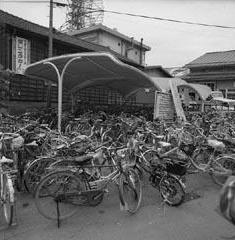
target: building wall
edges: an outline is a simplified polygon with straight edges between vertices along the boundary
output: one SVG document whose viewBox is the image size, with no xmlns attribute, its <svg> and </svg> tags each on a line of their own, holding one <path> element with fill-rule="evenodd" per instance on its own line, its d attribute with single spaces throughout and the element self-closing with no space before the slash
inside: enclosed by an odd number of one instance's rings
<svg viewBox="0 0 235 240">
<path fill-rule="evenodd" d="M 224 80 L 218 81 L 220 80 L 203 81 L 204 80 L 200 81 L 194 81 L 193 83 L 203 84 L 208 86 L 214 91 L 221 91 L 223 93 L 224 97 L 229 98 L 235 99 L 235 80 Z"/>
<path fill-rule="evenodd" d="M 122 41 L 121 39 L 107 33 L 102 31 L 102 32 L 99 33 L 99 40 L 101 45 L 109 47 L 114 51 L 120 54 L 122 54 Z"/>
<path fill-rule="evenodd" d="M 125 40 L 115 36 L 103 31 L 98 31 L 94 32 L 95 31 L 88 33 L 83 33 L 75 36 L 84 40 L 99 44 L 103 46 L 109 47 L 109 48 L 118 53 L 136 62 L 136 63 L 140 63 L 140 48 L 135 46 L 131 46 L 131 43 Z M 145 51 L 142 51 L 142 63 L 144 66 L 145 62 Z"/>
<path fill-rule="evenodd" d="M 33 33 L 14 28 L 10 26 L 0 25 L 0 64 L 3 65 L 4 69 L 8 69 L 6 68 L 12 69 L 12 39 L 17 36 L 17 37 L 21 37 L 26 39 L 30 41 L 31 48 L 30 55 L 31 63 L 44 59 L 48 57 L 48 38 L 43 36 L 37 35 Z M 84 50 L 78 47 L 72 46 L 74 45 L 63 44 L 62 42 L 56 41 L 54 39 L 53 46 L 53 55 L 56 56 L 64 54 L 72 53 L 83 52 Z"/>
<path fill-rule="evenodd" d="M 235 65 L 221 65 L 219 66 L 207 66 L 191 67 L 190 70 L 190 74 L 186 76 L 185 80 L 191 83 L 193 83 L 204 84 L 208 86 L 214 91 L 218 90 L 223 92 L 225 98 L 226 97 L 235 99 Z"/>
<path fill-rule="evenodd" d="M 76 35 L 74 36 L 76 37 L 86 41 L 94 43 L 99 44 L 99 33 L 97 32 L 93 32 L 89 33 Z"/>
</svg>

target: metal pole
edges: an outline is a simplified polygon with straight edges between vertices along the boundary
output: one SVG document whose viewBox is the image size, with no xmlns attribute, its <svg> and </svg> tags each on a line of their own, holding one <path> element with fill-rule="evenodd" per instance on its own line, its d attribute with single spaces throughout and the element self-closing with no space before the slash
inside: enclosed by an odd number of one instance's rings
<svg viewBox="0 0 235 240">
<path fill-rule="evenodd" d="M 143 55 L 142 57 L 143 51 L 143 38 L 141 38 L 140 51 L 140 65 L 143 65 Z"/>
<path fill-rule="evenodd" d="M 48 56 L 49 58 L 53 56 L 53 0 L 50 0 L 50 8 L 49 23 L 49 45 Z"/>
<path fill-rule="evenodd" d="M 61 128 L 62 114 L 62 96 L 63 80 L 63 76 L 60 76 L 58 84 L 58 131 L 61 132 Z"/>
<path fill-rule="evenodd" d="M 49 59 L 51 57 L 53 57 L 53 0 L 50 0 L 50 6 L 49 23 L 49 42 L 48 55 Z M 50 108 L 51 106 L 51 82 L 48 82 L 47 93 L 47 108 Z"/>
</svg>

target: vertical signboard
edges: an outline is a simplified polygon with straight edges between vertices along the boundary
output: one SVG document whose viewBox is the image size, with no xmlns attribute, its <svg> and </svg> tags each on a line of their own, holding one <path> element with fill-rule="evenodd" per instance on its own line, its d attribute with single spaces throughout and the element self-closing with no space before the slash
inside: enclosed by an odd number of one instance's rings
<svg viewBox="0 0 235 240">
<path fill-rule="evenodd" d="M 169 93 L 157 92 L 156 90 L 155 95 L 154 112 L 154 119 L 159 118 L 157 119 L 168 120 L 172 120 L 174 119 L 175 109 L 172 97 L 173 96 Z"/>
<path fill-rule="evenodd" d="M 30 41 L 26 39 L 19 37 L 14 37 L 12 43 L 12 70 L 16 72 L 16 73 L 23 74 L 24 71 L 28 64 L 30 64 Z"/>
</svg>

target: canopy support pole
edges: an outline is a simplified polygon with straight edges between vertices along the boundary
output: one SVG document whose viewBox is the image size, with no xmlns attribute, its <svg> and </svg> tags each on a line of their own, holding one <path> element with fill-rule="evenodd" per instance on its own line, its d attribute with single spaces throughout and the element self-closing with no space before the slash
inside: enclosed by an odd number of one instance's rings
<svg viewBox="0 0 235 240">
<path fill-rule="evenodd" d="M 57 76 L 58 84 L 58 131 L 61 132 L 61 124 L 62 102 L 62 79 L 58 69 L 55 64 L 54 64 L 51 62 L 44 62 L 44 64 L 47 64 L 53 67 L 56 72 Z"/>
<path fill-rule="evenodd" d="M 65 65 L 62 70 L 61 75 L 58 69 L 54 63 L 50 62 L 45 62 L 42 64 L 47 64 L 53 67 L 56 72 L 57 76 L 58 84 L 58 131 L 61 132 L 62 113 L 62 107 L 63 87 L 63 80 L 65 72 L 70 63 L 74 61 L 75 60 L 82 58 L 79 56 L 80 57 L 75 57 L 69 60 Z"/>
<path fill-rule="evenodd" d="M 71 93 L 70 97 L 71 95 L 71 112 L 74 113 L 75 111 L 75 94 L 73 93 Z"/>
</svg>

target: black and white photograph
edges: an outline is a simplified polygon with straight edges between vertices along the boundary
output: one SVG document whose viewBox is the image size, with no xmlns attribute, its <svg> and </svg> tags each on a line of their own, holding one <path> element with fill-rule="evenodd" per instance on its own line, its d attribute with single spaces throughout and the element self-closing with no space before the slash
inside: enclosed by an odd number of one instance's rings
<svg viewBox="0 0 235 240">
<path fill-rule="evenodd" d="M 235 0 L 0 0 L 0 240 L 230 240 L 235 239 Z"/>
</svg>

